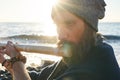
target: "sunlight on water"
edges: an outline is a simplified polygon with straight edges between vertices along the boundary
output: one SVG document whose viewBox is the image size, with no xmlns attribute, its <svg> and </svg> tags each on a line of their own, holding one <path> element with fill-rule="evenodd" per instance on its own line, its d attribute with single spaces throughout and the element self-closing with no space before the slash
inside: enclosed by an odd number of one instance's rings
<svg viewBox="0 0 120 80">
<path fill-rule="evenodd" d="M 37 53 L 32 53 L 28 52 L 30 53 L 26 52 L 23 52 L 21 53 L 27 57 L 27 61 L 26 66 L 30 66 L 34 67 L 41 66 L 44 64 L 44 61 L 54 61 L 55 62 L 61 59 L 61 57 L 56 56 L 48 55 Z"/>
<path fill-rule="evenodd" d="M 57 35 L 56 28 L 55 24 L 51 24 L 53 23 L 49 24 L 46 24 L 44 28 L 43 26 L 43 34 L 47 36 L 56 36 Z"/>
<path fill-rule="evenodd" d="M 57 41 L 55 40 L 54 42 L 53 38 L 50 37 L 48 40 L 48 38 L 40 37 L 41 35 L 50 36 L 56 36 L 57 34 L 55 24 L 49 23 L 48 24 L 42 23 L 37 23 L 39 24 L 33 23 L 1 23 L 0 26 L 0 30 L 1 34 L 0 35 L 0 39 L 1 43 L 5 43 L 9 40 L 13 41 L 15 43 L 22 44 L 39 45 L 43 44 L 48 46 L 48 44 L 52 45 L 55 43 L 52 43 Z M 113 47 L 114 48 L 116 57 L 119 64 L 120 66 L 120 53 L 119 48 L 120 50 L 119 44 L 120 46 L 119 38 L 114 38 L 113 35 L 118 37 L 120 36 L 119 32 L 120 34 L 119 28 L 120 30 L 120 23 L 103 23 L 99 25 L 100 27 L 99 26 L 99 31 L 102 32 L 103 35 L 105 35 L 110 38 L 109 42 L 106 43 L 110 43 Z M 36 66 L 44 64 L 44 61 L 42 60 L 55 61 L 56 61 L 60 59 L 59 57 L 55 56 L 46 55 L 42 54 L 37 54 L 33 53 L 21 52 L 28 58 L 27 63 L 26 65 L 29 66 Z M 11 37 L 13 38 L 9 38 L 9 36 Z M 19 35 L 17 36 L 14 35 Z M 1 37 L 6 37 L 4 38 Z M 113 27 L 114 25 L 114 29 Z"/>
</svg>

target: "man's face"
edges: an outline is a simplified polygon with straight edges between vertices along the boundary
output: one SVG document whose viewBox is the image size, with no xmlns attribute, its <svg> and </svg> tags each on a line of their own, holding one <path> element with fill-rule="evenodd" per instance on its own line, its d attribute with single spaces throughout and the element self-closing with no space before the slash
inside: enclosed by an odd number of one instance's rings
<svg viewBox="0 0 120 80">
<path fill-rule="evenodd" d="M 58 39 L 63 42 L 65 41 L 70 42 L 76 44 L 78 44 L 82 38 L 82 36 L 84 33 L 86 25 L 83 20 L 70 13 L 66 11 L 62 11 L 64 12 L 59 12 L 54 15 L 54 19 L 53 19 L 57 27 Z"/>
</svg>

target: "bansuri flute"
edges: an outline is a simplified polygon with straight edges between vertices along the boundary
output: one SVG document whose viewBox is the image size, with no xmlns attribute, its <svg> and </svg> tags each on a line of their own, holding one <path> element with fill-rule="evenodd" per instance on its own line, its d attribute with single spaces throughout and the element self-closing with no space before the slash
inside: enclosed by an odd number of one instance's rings
<svg viewBox="0 0 120 80">
<path fill-rule="evenodd" d="M 25 45 L 15 44 L 16 48 L 20 51 L 28 52 L 41 53 L 51 55 L 62 56 L 62 52 L 63 54 L 62 50 L 61 50 L 54 46 L 47 46 L 43 45 L 45 46 L 41 45 L 42 46 L 38 45 Z M 0 43 L 0 46 L 4 46 L 3 47 L 7 44 L 3 43 Z"/>
</svg>

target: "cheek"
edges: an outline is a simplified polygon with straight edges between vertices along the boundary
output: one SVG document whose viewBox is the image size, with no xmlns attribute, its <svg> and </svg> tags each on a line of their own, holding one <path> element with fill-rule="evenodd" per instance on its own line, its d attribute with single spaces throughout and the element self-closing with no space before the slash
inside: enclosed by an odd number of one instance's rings
<svg viewBox="0 0 120 80">
<path fill-rule="evenodd" d="M 84 29 L 78 29 L 80 28 L 77 29 L 73 30 L 75 29 L 71 30 L 71 32 L 69 34 L 69 40 L 70 40 L 75 43 L 79 43 L 81 39 L 84 32 Z"/>
</svg>

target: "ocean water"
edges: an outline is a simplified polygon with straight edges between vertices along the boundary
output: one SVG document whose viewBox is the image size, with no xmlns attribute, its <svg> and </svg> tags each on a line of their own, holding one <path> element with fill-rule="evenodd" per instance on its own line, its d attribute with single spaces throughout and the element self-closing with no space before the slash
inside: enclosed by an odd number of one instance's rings
<svg viewBox="0 0 120 80">
<path fill-rule="evenodd" d="M 56 28 L 53 24 L 37 23 L 12 23 L 14 22 L 10 23 L 11 22 L 7 23 L 0 23 L 0 43 L 6 43 L 8 41 L 13 41 L 15 43 L 22 44 L 26 44 L 37 45 L 46 44 L 46 45 L 53 44 L 51 45 L 55 44 L 56 40 L 56 31 L 55 27 Z M 109 43 L 113 48 L 115 53 L 115 55 L 120 66 L 120 30 L 119 32 L 120 28 L 120 23 L 110 22 L 112 23 L 103 22 L 105 23 L 99 23 L 99 32 L 103 34 L 104 35 L 106 39 L 105 38 L 105 42 Z M 58 60 L 58 57 L 54 56 L 50 56 L 41 54 L 35 54 L 34 52 L 34 54 L 23 52 L 23 54 L 25 54 L 28 58 L 28 62 L 29 64 L 27 65 L 36 65 L 36 64 L 40 65 L 44 63 L 43 59 L 44 60 L 54 60 L 52 61 Z M 48 36 L 50 37 L 45 37 Z"/>
<path fill-rule="evenodd" d="M 119 64 L 120 66 L 120 22 L 110 22 L 112 23 L 108 22 L 110 23 L 100 23 L 99 26 L 99 32 L 100 32 L 104 35 L 106 39 L 105 42 L 106 42 L 112 46 L 114 50 L 115 54 L 116 57 Z"/>
</svg>

